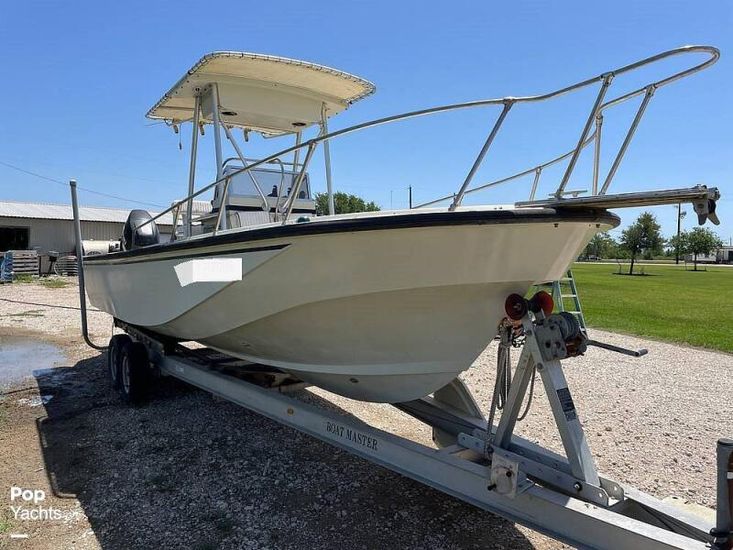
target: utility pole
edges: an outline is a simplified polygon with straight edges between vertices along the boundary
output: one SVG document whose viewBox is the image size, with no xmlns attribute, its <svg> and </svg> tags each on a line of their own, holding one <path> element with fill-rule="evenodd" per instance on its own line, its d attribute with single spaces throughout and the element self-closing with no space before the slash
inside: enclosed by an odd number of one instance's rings
<svg viewBox="0 0 733 550">
<path fill-rule="evenodd" d="M 408 186 L 408 197 L 409 209 L 412 209 L 412 185 Z"/>
<path fill-rule="evenodd" d="M 679 242 L 681 231 L 681 218 L 687 214 L 681 210 L 681 203 L 678 203 L 677 208 L 678 212 L 677 217 L 677 238 L 675 246 L 675 260 L 676 264 L 679 264 L 680 258 L 680 240 Z"/>
</svg>

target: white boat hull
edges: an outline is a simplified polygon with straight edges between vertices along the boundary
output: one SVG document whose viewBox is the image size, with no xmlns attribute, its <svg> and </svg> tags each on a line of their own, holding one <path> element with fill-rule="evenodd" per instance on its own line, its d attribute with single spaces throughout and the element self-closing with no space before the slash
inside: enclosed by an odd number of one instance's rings
<svg viewBox="0 0 733 550">
<path fill-rule="evenodd" d="M 229 233 L 229 243 L 164 252 L 127 257 L 113 254 L 87 262 L 85 271 L 90 302 L 121 320 L 182 340 L 193 340 L 232 355 L 285 370 L 303 380 L 354 399 L 383 402 L 408 401 L 434 392 L 468 368 L 495 335 L 497 324 L 504 315 L 504 300 L 509 293 L 525 294 L 532 284 L 560 278 L 594 233 L 616 224 L 607 212 L 598 219 L 589 216 L 559 222 L 550 217 L 498 223 L 492 222 L 404 226 L 403 222 L 373 230 L 345 230 L 299 234 L 295 228 L 287 236 L 249 241 L 247 229 Z M 192 282 L 183 286 L 175 266 L 211 257 L 241 259 L 241 280 Z"/>
</svg>

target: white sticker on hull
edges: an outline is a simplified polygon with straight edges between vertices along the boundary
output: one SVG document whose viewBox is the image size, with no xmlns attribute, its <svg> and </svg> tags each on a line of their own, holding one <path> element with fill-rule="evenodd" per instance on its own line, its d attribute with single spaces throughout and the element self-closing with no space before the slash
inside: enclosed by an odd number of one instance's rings
<svg viewBox="0 0 733 550">
<path fill-rule="evenodd" d="M 174 268 L 180 285 L 184 287 L 194 283 L 203 282 L 230 282 L 242 280 L 242 258 L 203 258 L 186 261 L 178 264 Z"/>
</svg>

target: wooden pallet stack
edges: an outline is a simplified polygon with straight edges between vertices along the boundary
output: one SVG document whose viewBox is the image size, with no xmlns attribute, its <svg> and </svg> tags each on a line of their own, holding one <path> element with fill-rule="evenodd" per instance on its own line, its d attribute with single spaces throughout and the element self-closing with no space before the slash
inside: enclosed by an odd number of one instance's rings
<svg viewBox="0 0 733 550">
<path fill-rule="evenodd" d="M 3 257 L 2 278 L 6 282 L 23 275 L 37 276 L 39 272 L 39 259 L 37 250 L 11 250 L 4 253 Z"/>
</svg>

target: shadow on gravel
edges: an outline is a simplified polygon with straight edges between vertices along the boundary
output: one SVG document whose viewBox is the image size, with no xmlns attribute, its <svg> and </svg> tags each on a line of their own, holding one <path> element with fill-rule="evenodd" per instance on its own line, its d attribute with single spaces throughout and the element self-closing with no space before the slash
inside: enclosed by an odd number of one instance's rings
<svg viewBox="0 0 733 550">
<path fill-rule="evenodd" d="M 518 549 L 533 548 L 523 534 L 511 523 L 243 409 L 171 379 L 160 380 L 149 403 L 136 407 L 125 406 L 108 386 L 104 355 L 81 361 L 69 369 L 49 369 L 36 374 L 41 394 L 53 397 L 45 406 L 47 417 L 38 421 L 39 437 L 51 486 L 58 497 L 78 499 L 102 548 L 294 548 L 505 548 Z"/>
</svg>

